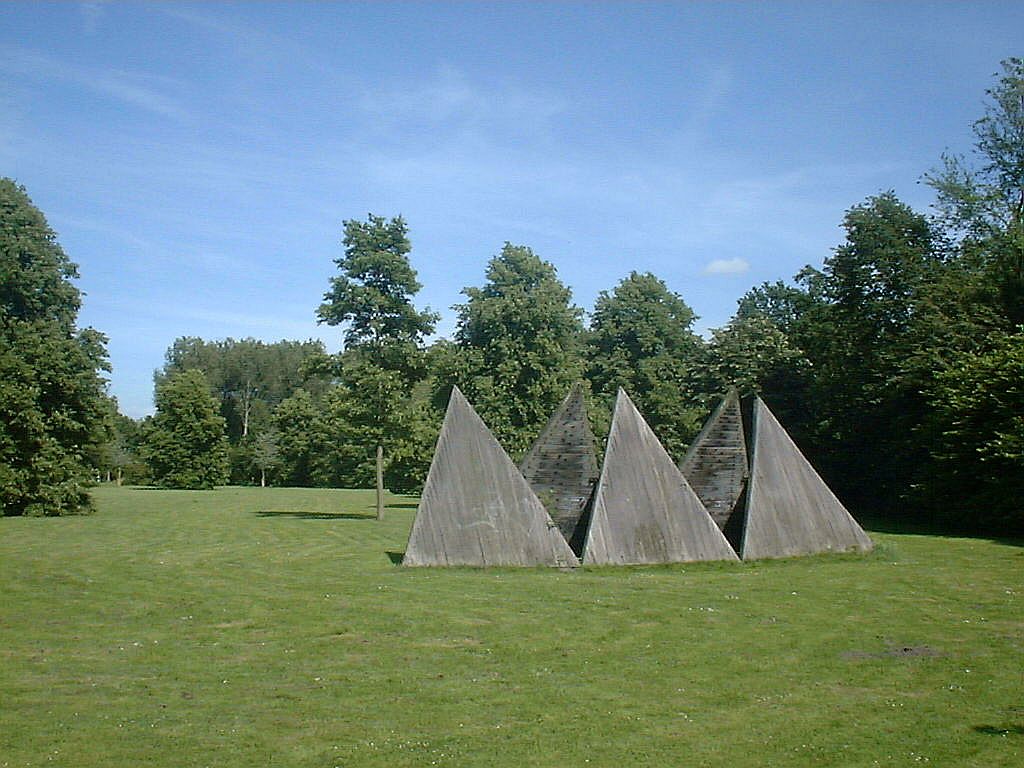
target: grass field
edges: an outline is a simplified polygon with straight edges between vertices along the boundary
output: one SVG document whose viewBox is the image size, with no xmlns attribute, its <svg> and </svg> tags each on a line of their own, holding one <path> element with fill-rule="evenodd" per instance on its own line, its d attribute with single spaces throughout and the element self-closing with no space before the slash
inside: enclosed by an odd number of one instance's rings
<svg viewBox="0 0 1024 768">
<path fill-rule="evenodd" d="M 986 540 L 875 533 L 876 553 L 747 564 L 558 570 L 404 569 L 396 565 L 415 511 L 415 499 L 391 497 L 384 522 L 374 520 L 370 492 L 251 488 L 185 493 L 106 487 L 97 489 L 98 512 L 90 517 L 0 520 L 0 766 L 635 766 L 1024 766 L 1024 546 Z"/>
</svg>

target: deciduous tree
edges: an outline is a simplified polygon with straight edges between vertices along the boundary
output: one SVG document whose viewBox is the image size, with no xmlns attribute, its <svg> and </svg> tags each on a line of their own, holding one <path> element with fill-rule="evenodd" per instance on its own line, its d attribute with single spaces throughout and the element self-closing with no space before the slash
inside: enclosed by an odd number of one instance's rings
<svg viewBox="0 0 1024 768">
<path fill-rule="evenodd" d="M 603 411 L 608 411 L 619 387 L 624 387 L 671 454 L 680 458 L 689 442 L 699 430 L 704 409 L 697 383 L 706 363 L 702 340 L 691 329 L 697 316 L 679 295 L 670 291 L 664 282 L 652 274 L 633 272 L 610 292 L 602 291 L 597 298 L 586 343 L 587 377 Z"/>
<path fill-rule="evenodd" d="M 438 316 L 428 310 L 418 311 L 412 300 L 421 287 L 408 256 L 411 248 L 405 221 L 400 217 L 388 218 L 370 214 L 366 221 L 350 220 L 344 222 L 344 255 L 335 261 L 341 273 L 331 279 L 331 284 L 318 311 L 319 321 L 331 325 L 345 325 L 345 348 L 332 367 L 340 385 L 326 400 L 331 410 L 327 417 L 343 431 L 337 456 L 342 460 L 341 474 L 360 484 L 384 475 L 384 452 L 396 451 L 409 434 L 403 426 L 414 386 L 427 375 L 423 341 L 432 332 Z M 383 509 L 383 489 L 378 486 L 378 509 Z"/>
<path fill-rule="evenodd" d="M 514 455 L 525 451 L 566 394 L 572 383 L 581 377 L 583 367 L 581 355 L 582 311 L 572 303 L 571 291 L 558 279 L 555 267 L 536 256 L 530 248 L 506 243 L 499 255 L 490 260 L 486 272 L 486 284 L 463 289 L 467 302 L 456 307 L 459 319 L 454 344 L 438 357 L 442 367 L 438 375 L 438 398 L 445 401 L 453 383 L 458 385 L 506 448 Z"/>
<path fill-rule="evenodd" d="M 89 509 L 88 486 L 92 475 L 85 456 L 98 455 L 106 437 L 110 406 L 101 372 L 109 369 L 105 348 L 106 338 L 94 330 L 75 326 L 82 296 L 72 282 L 78 270 L 65 254 L 41 212 L 32 203 L 23 187 L 0 177 L 0 515 L 61 515 Z"/>
<path fill-rule="evenodd" d="M 146 457 L 157 485 L 170 488 L 209 489 L 226 482 L 228 477 L 228 443 L 225 432 L 225 423 L 209 390 L 209 385 L 202 372 L 197 369 L 189 369 L 169 376 L 157 386 L 155 398 L 156 412 L 149 424 L 146 437 Z"/>
<path fill-rule="evenodd" d="M 998 288 L 1003 311 L 1011 327 L 1024 322 L 1024 60 L 1016 57 L 1002 61 L 1002 73 L 996 85 L 987 91 L 988 98 L 984 115 L 974 123 L 975 142 L 973 160 L 954 154 L 944 155 L 942 167 L 926 175 L 927 182 L 935 188 L 940 219 L 959 246 L 962 257 L 986 272 Z"/>
</svg>

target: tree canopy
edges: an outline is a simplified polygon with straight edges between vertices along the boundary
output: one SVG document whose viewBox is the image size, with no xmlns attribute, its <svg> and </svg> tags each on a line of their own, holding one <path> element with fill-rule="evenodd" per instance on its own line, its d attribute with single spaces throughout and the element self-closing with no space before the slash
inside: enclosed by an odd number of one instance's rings
<svg viewBox="0 0 1024 768">
<path fill-rule="evenodd" d="M 407 234 L 407 224 L 401 216 L 391 218 L 370 214 L 366 221 L 344 220 L 344 255 L 334 261 L 341 273 L 331 278 L 330 287 L 318 311 L 320 321 L 329 325 L 347 324 L 344 338 L 346 347 L 365 345 L 376 347 L 392 346 L 397 344 L 417 346 L 433 331 L 437 316 L 429 311 L 417 311 L 411 299 L 422 288 L 408 257 L 411 247 Z"/>
<path fill-rule="evenodd" d="M 936 191 L 940 220 L 952 237 L 958 240 L 962 256 L 987 273 L 997 287 L 1005 314 L 1011 326 L 1024 323 L 1024 59 L 1011 58 L 1001 62 L 1002 72 L 996 85 L 986 91 L 988 98 L 983 116 L 974 123 L 975 142 L 972 161 L 962 155 L 946 153 L 942 167 L 927 174 L 925 178 Z"/>
<path fill-rule="evenodd" d="M 626 390 L 671 454 L 680 457 L 691 439 L 699 430 L 704 408 L 697 390 L 698 377 L 706 362 L 703 342 L 692 330 L 696 315 L 680 296 L 670 291 L 664 282 L 652 274 L 632 272 L 610 292 L 602 291 L 597 298 L 586 343 L 587 377 L 604 410 L 609 410 L 620 386 Z"/>
<path fill-rule="evenodd" d="M 581 356 L 582 311 L 572 303 L 571 291 L 559 280 L 554 266 L 538 257 L 530 248 L 506 243 L 499 254 L 488 262 L 485 285 L 463 289 L 468 301 L 456 307 L 458 322 L 454 344 L 440 358 L 443 369 L 438 375 L 440 400 L 446 400 L 452 385 L 458 385 L 509 452 L 514 454 L 524 452 L 584 369 Z"/>
<path fill-rule="evenodd" d="M 104 336 L 93 329 L 78 329 L 76 323 L 82 297 L 73 282 L 78 270 L 65 254 L 41 211 L 33 205 L 24 188 L 5 178 L 0 178 L 0 509 L 4 515 L 59 515 L 89 509 L 88 487 L 92 473 L 86 458 L 101 451 L 112 409 L 101 372 L 109 370 Z"/>
<path fill-rule="evenodd" d="M 148 427 L 146 438 L 146 454 L 156 484 L 163 487 L 189 489 L 209 489 L 228 480 L 228 445 L 223 417 L 219 415 L 216 402 L 210 393 L 209 385 L 203 373 L 197 369 L 189 369 L 170 375 L 157 386 L 155 398 L 156 412 Z"/>
</svg>

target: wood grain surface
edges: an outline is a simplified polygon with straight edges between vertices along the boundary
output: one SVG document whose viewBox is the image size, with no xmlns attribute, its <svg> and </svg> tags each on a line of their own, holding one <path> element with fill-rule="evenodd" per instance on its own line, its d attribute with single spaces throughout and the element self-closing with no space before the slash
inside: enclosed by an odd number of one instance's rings
<svg viewBox="0 0 1024 768">
<path fill-rule="evenodd" d="M 626 564 L 683 562 L 703 560 L 736 560 L 737 556 L 697 496 L 625 392 L 619 389 L 601 475 L 595 495 L 583 558 L 586 564 Z"/>
<path fill-rule="evenodd" d="M 577 566 L 579 561 L 521 473 L 459 390 L 455 388 L 452 393 L 402 564 L 412 566 Z"/>
<path fill-rule="evenodd" d="M 778 421 L 760 398 L 755 398 L 753 409 L 753 445 L 742 551 L 743 559 L 775 558 L 834 551 L 871 550 L 872 542 L 803 455 Z"/>
</svg>

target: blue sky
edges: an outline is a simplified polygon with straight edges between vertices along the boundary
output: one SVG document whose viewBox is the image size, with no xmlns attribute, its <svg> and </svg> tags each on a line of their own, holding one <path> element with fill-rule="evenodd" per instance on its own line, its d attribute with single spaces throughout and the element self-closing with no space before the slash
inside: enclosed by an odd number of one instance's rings
<svg viewBox="0 0 1024 768">
<path fill-rule="evenodd" d="M 129 416 L 152 411 L 152 373 L 176 336 L 324 339 L 331 351 L 340 347 L 340 329 L 316 326 L 315 313 L 341 251 L 341 220 L 373 214 L 405 216 L 423 289 L 417 303 L 443 313 L 439 333 L 450 335 L 461 288 L 483 283 L 485 265 L 506 240 L 529 246 L 555 266 L 584 309 L 632 270 L 653 271 L 697 311 L 700 332 L 727 323 L 738 299 L 752 284 L 791 277 L 805 263 L 818 265 L 841 240 L 842 213 L 868 196 L 890 188 L 918 210 L 927 210 L 932 194 L 919 180 L 945 150 L 965 151 L 1000 59 L 1024 53 L 1024 3 L 602 3 L 132 4 L 90 2 L 77 4 L 0 4 L 0 173 L 23 183 L 80 269 L 85 299 L 79 322 L 109 334 L 113 392 Z"/>
</svg>

